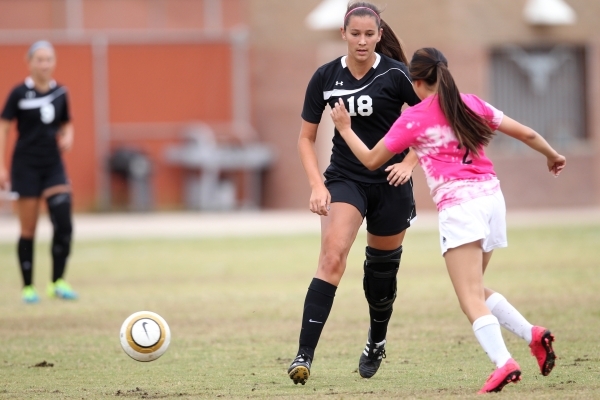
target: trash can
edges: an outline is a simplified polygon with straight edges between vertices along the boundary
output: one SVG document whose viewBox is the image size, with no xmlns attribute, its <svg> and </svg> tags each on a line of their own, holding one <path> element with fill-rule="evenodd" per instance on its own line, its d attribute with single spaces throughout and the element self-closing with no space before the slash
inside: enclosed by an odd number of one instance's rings
<svg viewBox="0 0 600 400">
<path fill-rule="evenodd" d="M 152 168 L 151 161 L 147 155 L 141 150 L 134 148 L 117 148 L 111 154 L 109 161 L 109 167 L 110 171 L 124 178 L 127 184 L 128 198 L 128 206 L 131 211 L 148 211 L 153 208 L 154 202 L 152 197 L 151 178 Z"/>
</svg>

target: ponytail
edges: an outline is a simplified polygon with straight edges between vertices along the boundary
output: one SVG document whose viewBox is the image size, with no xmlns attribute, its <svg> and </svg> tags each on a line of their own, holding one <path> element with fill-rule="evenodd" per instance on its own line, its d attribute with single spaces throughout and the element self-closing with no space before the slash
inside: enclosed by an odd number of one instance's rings
<svg viewBox="0 0 600 400">
<path fill-rule="evenodd" d="M 377 44 L 375 50 L 377 52 L 408 65 L 408 61 L 400 41 L 392 29 L 380 16 L 381 10 L 373 4 L 366 2 L 355 2 L 348 5 L 347 12 L 344 19 L 344 29 L 348 24 L 350 16 L 368 16 L 375 17 L 377 23 L 378 29 L 383 29 L 381 40 Z"/>
<path fill-rule="evenodd" d="M 408 61 L 400 41 L 390 26 L 381 18 L 381 26 L 380 26 L 383 30 L 381 40 L 377 44 L 375 50 L 377 52 L 385 55 L 391 58 L 402 62 L 406 65 L 408 65 Z"/>
<path fill-rule="evenodd" d="M 423 80 L 428 86 L 434 86 L 437 82 L 438 101 L 443 112 L 459 142 L 460 146 L 467 149 L 474 155 L 478 155 L 478 151 L 481 146 L 487 146 L 495 134 L 485 120 L 466 105 L 462 99 L 457 86 L 448 68 L 447 60 L 439 50 L 432 48 L 422 48 L 415 52 L 411 61 L 409 69 L 412 81 Z"/>
</svg>

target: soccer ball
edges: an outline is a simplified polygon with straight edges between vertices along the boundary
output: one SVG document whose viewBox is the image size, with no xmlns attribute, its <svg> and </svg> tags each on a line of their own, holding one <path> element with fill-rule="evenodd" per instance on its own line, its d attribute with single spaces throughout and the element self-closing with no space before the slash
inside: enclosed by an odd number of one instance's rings
<svg viewBox="0 0 600 400">
<path fill-rule="evenodd" d="M 122 348 L 129 356 L 135 360 L 143 362 L 147 362 L 155 360 L 165 353 L 170 343 L 170 330 L 168 325 L 164 319 L 156 313 L 148 311 L 141 311 L 133 314 L 128 317 L 121 326 L 120 335 L 120 340 Z"/>
</svg>

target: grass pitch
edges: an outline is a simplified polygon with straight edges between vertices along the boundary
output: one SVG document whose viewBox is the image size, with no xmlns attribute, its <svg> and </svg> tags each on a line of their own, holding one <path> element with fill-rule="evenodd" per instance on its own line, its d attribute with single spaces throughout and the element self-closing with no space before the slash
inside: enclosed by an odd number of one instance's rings
<svg viewBox="0 0 600 400">
<path fill-rule="evenodd" d="M 472 398 L 494 368 L 475 340 L 469 323 L 461 313 L 441 257 L 436 232 L 408 232 L 399 279 L 399 293 L 388 335 L 387 358 L 376 376 L 368 381 L 357 376 L 357 364 L 368 330 L 367 306 L 362 291 L 362 263 L 365 238 L 360 235 L 349 257 L 349 267 L 337 293 L 332 313 L 323 333 L 309 381 L 305 386 L 294 386 L 285 373 L 295 353 L 305 292 L 316 267 L 319 245 L 319 236 L 176 240 L 76 242 L 67 277 L 81 296 L 81 300 L 70 303 L 47 299 L 43 293 L 50 274 L 48 243 L 37 244 L 35 258 L 35 282 L 43 301 L 35 306 L 20 303 L 20 282 L 14 245 L 0 244 L 0 343 L 0 399 L 208 398 L 299 398 L 354 399 L 409 398 Z M 510 248 L 496 251 L 486 275 L 486 284 L 505 295 L 531 322 L 551 328 L 556 336 L 557 367 L 549 377 L 541 376 L 526 344 L 504 330 L 506 344 L 523 369 L 523 382 L 508 386 L 498 395 L 505 398 L 546 399 L 600 399 L 600 286 L 598 267 L 600 252 L 600 225 L 577 228 L 518 229 L 509 231 Z M 141 310 L 156 311 L 168 321 L 172 334 L 171 346 L 163 357 L 151 363 L 136 363 L 121 350 L 118 337 L 120 325 L 129 314 Z M 35 367 L 44 361 L 54 366 Z"/>
</svg>

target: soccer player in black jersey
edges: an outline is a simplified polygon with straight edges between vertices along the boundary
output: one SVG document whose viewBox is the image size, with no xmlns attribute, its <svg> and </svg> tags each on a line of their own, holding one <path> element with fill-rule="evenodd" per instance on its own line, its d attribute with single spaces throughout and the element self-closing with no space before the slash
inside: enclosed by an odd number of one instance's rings
<svg viewBox="0 0 600 400">
<path fill-rule="evenodd" d="M 418 161 L 412 150 L 399 155 L 378 170 L 370 171 L 361 164 L 336 130 L 330 163 L 324 175 L 325 181 L 321 178 L 314 148 L 318 125 L 326 105 L 334 106 L 338 99 L 343 100 L 352 117 L 352 129 L 370 147 L 374 146 L 386 133 L 399 116 L 404 104 L 413 105 L 419 102 L 408 76 L 407 62 L 401 44 L 391 29 L 380 17 L 380 11 L 372 3 L 356 2 L 349 5 L 341 29 L 342 38 L 347 41 L 348 54 L 320 67 L 309 82 L 302 112 L 302 124 L 298 143 L 299 153 L 311 187 L 310 210 L 321 216 L 321 247 L 317 272 L 309 286 L 305 301 L 297 355 L 288 370 L 289 377 L 296 383 L 305 384 L 309 376 L 316 346 L 331 309 L 337 287 L 345 270 L 347 256 L 364 218 L 367 222 L 367 243 L 364 267 L 364 291 L 369 306 L 370 324 L 366 345 L 359 361 L 359 374 L 368 379 L 376 373 L 385 355 L 386 333 L 396 295 L 396 278 L 402 252 L 402 243 L 406 230 L 416 216 L 412 188 L 411 174 Z"/>
<path fill-rule="evenodd" d="M 37 303 L 39 298 L 32 284 L 34 238 L 41 200 L 45 200 L 54 230 L 51 248 L 53 263 L 53 272 L 52 281 L 48 287 L 48 296 L 66 299 L 76 299 L 77 295 L 63 278 L 66 262 L 70 252 L 72 231 L 71 190 L 61 158 L 61 152 L 69 150 L 72 146 L 74 133 L 70 118 L 66 88 L 57 84 L 52 78 L 56 60 L 53 47 L 48 41 L 38 41 L 31 46 L 27 54 L 30 75 L 23 84 L 16 86 L 9 95 L 0 118 L 0 190 L 12 190 L 19 195 L 17 207 L 21 230 L 18 245 L 18 257 L 24 283 L 22 298 L 26 303 Z M 6 140 L 12 119 L 17 121 L 18 138 L 13 154 L 9 177 L 4 158 Z"/>
</svg>

